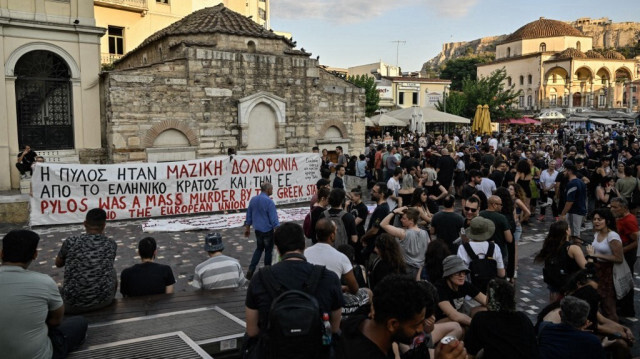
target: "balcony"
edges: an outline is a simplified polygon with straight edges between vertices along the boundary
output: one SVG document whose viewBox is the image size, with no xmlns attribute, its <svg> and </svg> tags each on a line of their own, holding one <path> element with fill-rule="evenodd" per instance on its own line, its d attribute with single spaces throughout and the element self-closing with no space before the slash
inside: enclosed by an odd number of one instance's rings
<svg viewBox="0 0 640 359">
<path fill-rule="evenodd" d="M 94 0 L 94 5 L 111 8 L 129 11 L 140 13 L 143 17 L 147 13 L 148 9 L 147 0 Z"/>
<path fill-rule="evenodd" d="M 109 65 L 111 64 L 122 57 L 124 55 L 119 54 L 103 53 L 101 53 L 101 65 Z"/>
</svg>

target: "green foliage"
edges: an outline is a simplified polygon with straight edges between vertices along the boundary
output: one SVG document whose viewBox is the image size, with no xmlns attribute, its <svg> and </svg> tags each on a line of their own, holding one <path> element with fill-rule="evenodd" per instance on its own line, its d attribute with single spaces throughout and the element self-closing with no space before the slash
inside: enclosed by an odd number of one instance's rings
<svg viewBox="0 0 640 359">
<path fill-rule="evenodd" d="M 493 121 L 500 119 L 521 117 L 521 113 L 510 105 L 517 103 L 519 97 L 522 93 L 519 89 L 518 93 L 513 90 L 516 85 L 506 88 L 503 84 L 506 80 L 506 69 L 495 70 L 489 77 L 484 77 L 476 81 L 469 78 L 463 80 L 462 91 L 453 91 L 448 94 L 446 100 L 446 112 L 472 119 L 474 117 L 477 106 L 486 104 L 489 106 L 491 119 Z M 438 101 L 436 108 L 441 111 L 445 110 L 442 102 Z"/>
<path fill-rule="evenodd" d="M 462 83 L 465 78 L 468 78 L 473 81 L 476 81 L 477 65 L 491 61 L 493 57 L 484 55 L 484 56 L 462 57 L 447 61 L 441 71 L 440 76 L 441 79 L 447 79 L 452 80 L 451 89 L 455 91 L 462 91 Z M 466 49 L 471 49 L 471 46 Z"/>
<path fill-rule="evenodd" d="M 375 115 L 375 111 L 379 109 L 379 102 L 380 98 L 374 78 L 364 75 L 359 75 L 355 76 L 348 76 L 346 80 L 361 88 L 364 88 L 366 97 L 365 106 L 365 115 L 368 117 Z"/>
<path fill-rule="evenodd" d="M 520 112 L 511 106 L 518 101 L 518 97 L 522 94 L 522 90 L 514 91 L 515 84 L 509 87 L 504 86 L 507 76 L 505 68 L 492 72 L 490 76 L 481 78 L 475 82 L 469 78 L 463 80 L 462 88 L 466 101 L 466 108 L 462 116 L 469 118 L 473 118 L 477 105 L 481 105 L 488 104 L 492 120 L 521 117 Z M 449 103 L 447 103 L 447 111 L 449 108 Z"/>
<path fill-rule="evenodd" d="M 446 99 L 446 112 L 449 113 L 460 116 L 465 116 L 467 105 L 467 99 L 463 92 L 459 92 L 453 91 L 448 93 Z M 445 112 L 443 104 L 440 100 L 436 104 L 436 108 L 440 111 Z"/>
</svg>

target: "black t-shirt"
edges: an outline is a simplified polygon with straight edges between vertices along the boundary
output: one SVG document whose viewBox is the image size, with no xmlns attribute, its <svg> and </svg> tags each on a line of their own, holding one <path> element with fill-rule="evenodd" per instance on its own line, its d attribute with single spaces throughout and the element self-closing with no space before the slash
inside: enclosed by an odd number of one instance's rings
<svg viewBox="0 0 640 359">
<path fill-rule="evenodd" d="M 504 185 L 505 173 L 499 170 L 495 170 L 490 174 L 489 179 L 490 179 L 495 182 L 496 187 L 507 187 Z"/>
<path fill-rule="evenodd" d="M 371 229 L 371 228 L 375 227 L 379 228 L 379 234 L 385 232 L 381 227 L 380 229 L 380 224 L 384 218 L 388 215 L 390 211 L 389 206 L 387 202 L 383 202 L 382 204 L 378 204 L 371 216 L 369 222 L 367 230 Z"/>
<path fill-rule="evenodd" d="M 479 312 L 474 316 L 469 329 L 465 335 L 464 342 L 466 349 L 470 355 L 475 355 L 483 348 L 484 352 L 483 358 L 517 358 L 521 359 L 534 358 L 538 358 L 538 353 L 536 337 L 534 328 L 531 322 L 526 315 L 521 312 L 498 312 L 487 311 L 483 312 Z"/>
<path fill-rule="evenodd" d="M 35 157 L 36 159 L 37 155 L 35 151 L 31 150 L 27 154 L 26 153 L 22 159 L 21 163 L 27 165 L 32 165 L 35 161 Z M 17 155 L 17 156 L 19 159 L 22 154 L 22 152 Z"/>
<path fill-rule="evenodd" d="M 339 176 L 335 176 L 334 180 L 333 181 L 332 188 L 336 189 L 334 188 L 345 189 L 343 180 Z"/>
<path fill-rule="evenodd" d="M 302 290 L 304 285 L 309 278 L 313 269 L 313 265 L 305 261 L 293 260 L 285 260 L 271 266 L 273 275 L 279 283 L 288 289 Z M 318 300 L 319 307 L 322 312 L 330 313 L 334 310 L 341 308 L 343 305 L 343 300 L 340 281 L 337 275 L 333 272 L 329 270 L 325 270 L 323 275 L 320 280 L 314 297 Z M 261 330 L 266 330 L 266 326 L 268 322 L 268 315 L 273 298 L 270 297 L 263 283 L 260 270 L 254 276 L 250 282 L 247 292 L 245 304 L 247 308 L 259 311 L 259 321 L 258 325 Z"/>
<path fill-rule="evenodd" d="M 360 329 L 363 325 L 363 321 L 368 320 L 368 309 L 371 306 L 366 306 L 354 313 L 343 321 L 341 326 L 342 334 L 336 353 L 336 358 L 341 359 L 391 359 L 395 358 L 391 346 L 386 354 L 372 341 L 363 334 Z M 430 355 L 428 349 L 424 343 L 417 348 L 409 350 L 401 355 L 401 359 L 430 359 Z"/>
<path fill-rule="evenodd" d="M 467 182 L 463 187 L 461 194 L 463 199 L 467 200 L 472 196 L 478 191 L 475 187 L 476 186 L 470 186 Z"/>
<path fill-rule="evenodd" d="M 438 159 L 437 166 L 439 170 L 438 175 L 438 180 L 445 183 L 451 181 L 454 171 L 456 167 L 456 161 L 452 157 L 447 155 L 448 156 L 442 156 Z"/>
<path fill-rule="evenodd" d="M 356 227 L 358 238 L 360 238 L 364 235 L 365 231 L 364 227 L 368 214 L 368 209 L 366 205 L 362 202 L 356 205 L 352 203 L 350 205 L 348 211 L 354 218 L 361 218 L 362 220 Z"/>
<path fill-rule="evenodd" d="M 464 285 L 459 287 L 457 291 L 452 290 L 447 284 L 446 278 L 442 278 L 435 283 L 435 286 L 438 292 L 439 302 L 449 302 L 456 310 L 460 310 L 464 302 L 465 296 L 469 296 L 474 299 L 480 292 L 477 288 L 467 281 L 465 281 Z M 436 321 L 447 317 L 437 305 L 436 316 Z"/>
<path fill-rule="evenodd" d="M 166 290 L 166 286 L 172 285 L 176 282 L 170 266 L 151 262 L 136 264 L 131 267 L 124 269 L 121 274 L 121 278 L 120 291 L 122 295 L 131 297 L 158 294 L 164 294 Z"/>
<path fill-rule="evenodd" d="M 326 208 L 321 206 L 313 206 L 310 213 L 311 221 L 311 238 L 314 245 L 317 241 L 315 229 L 317 222 L 320 218 L 321 214 L 326 210 Z"/>
<path fill-rule="evenodd" d="M 459 236 L 460 230 L 464 225 L 464 218 L 458 213 L 441 211 L 434 214 L 432 220 L 431 225 L 435 230 L 436 237 L 442 240 L 448 245 L 453 254 L 454 247 L 453 243 Z"/>
</svg>

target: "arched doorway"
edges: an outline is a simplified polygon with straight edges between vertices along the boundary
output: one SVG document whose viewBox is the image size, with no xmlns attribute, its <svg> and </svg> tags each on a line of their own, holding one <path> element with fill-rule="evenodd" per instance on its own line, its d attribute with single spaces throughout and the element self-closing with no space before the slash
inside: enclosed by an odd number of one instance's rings
<svg viewBox="0 0 640 359">
<path fill-rule="evenodd" d="M 276 149 L 278 142 L 278 131 L 277 127 L 278 123 L 275 112 L 271 107 L 264 103 L 258 103 L 251 111 L 248 122 L 248 135 L 247 150 L 255 150 Z"/>
<path fill-rule="evenodd" d="M 55 150 L 60 149 L 74 149 L 72 105 L 71 75 L 67 63 L 60 57 L 53 52 L 42 50 L 35 50 L 25 54 L 17 61 L 14 71 L 15 77 L 16 108 L 18 127 L 18 140 L 20 148 L 29 145 L 37 149 Z"/>
<path fill-rule="evenodd" d="M 573 94 L 573 107 L 578 107 L 582 106 L 582 96 L 580 92 L 578 92 Z"/>
</svg>

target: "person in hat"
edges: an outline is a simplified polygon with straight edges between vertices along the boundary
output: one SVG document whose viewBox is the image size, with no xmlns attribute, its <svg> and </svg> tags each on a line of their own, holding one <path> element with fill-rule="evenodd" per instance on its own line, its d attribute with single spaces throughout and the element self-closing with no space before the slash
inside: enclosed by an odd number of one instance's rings
<svg viewBox="0 0 640 359">
<path fill-rule="evenodd" d="M 221 234 L 216 232 L 207 234 L 205 241 L 204 249 L 210 258 L 196 266 L 193 280 L 191 285 L 197 288 L 207 290 L 242 287 L 247 283 L 240 262 L 236 259 L 222 254 L 224 247 Z"/>
<path fill-rule="evenodd" d="M 443 262 L 443 278 L 436 282 L 435 285 L 438 291 L 439 299 L 438 307 L 436 313 L 436 318 L 437 322 L 445 322 L 452 321 L 457 322 L 464 327 L 468 327 L 471 323 L 471 319 L 475 313 L 482 310 L 486 310 L 486 296 L 481 292 L 467 280 L 467 275 L 469 271 L 468 267 L 461 258 L 456 255 L 449 255 Z M 466 295 L 476 300 L 480 305 L 475 307 L 471 310 L 466 309 L 471 305 L 464 306 Z"/>
<path fill-rule="evenodd" d="M 470 225 L 465 231 L 466 237 L 470 239 L 468 244 L 475 254 L 481 259 L 485 257 L 490 245 L 488 240 L 492 237 L 495 230 L 495 224 L 490 220 L 483 217 L 477 216 L 470 221 Z M 493 257 L 496 261 L 497 265 L 497 277 L 504 278 L 506 274 L 501 251 L 499 246 L 494 246 L 494 252 Z M 458 247 L 457 255 L 464 261 L 465 265 L 469 266 L 471 259 L 464 245 Z"/>
<path fill-rule="evenodd" d="M 120 291 L 124 297 L 132 296 L 140 296 L 158 294 L 170 294 L 174 292 L 174 285 L 176 281 L 170 266 L 153 262 L 157 255 L 157 243 L 153 237 L 145 237 L 139 241 L 138 252 L 140 256 L 141 262 L 123 270 L 121 276 Z"/>
</svg>

